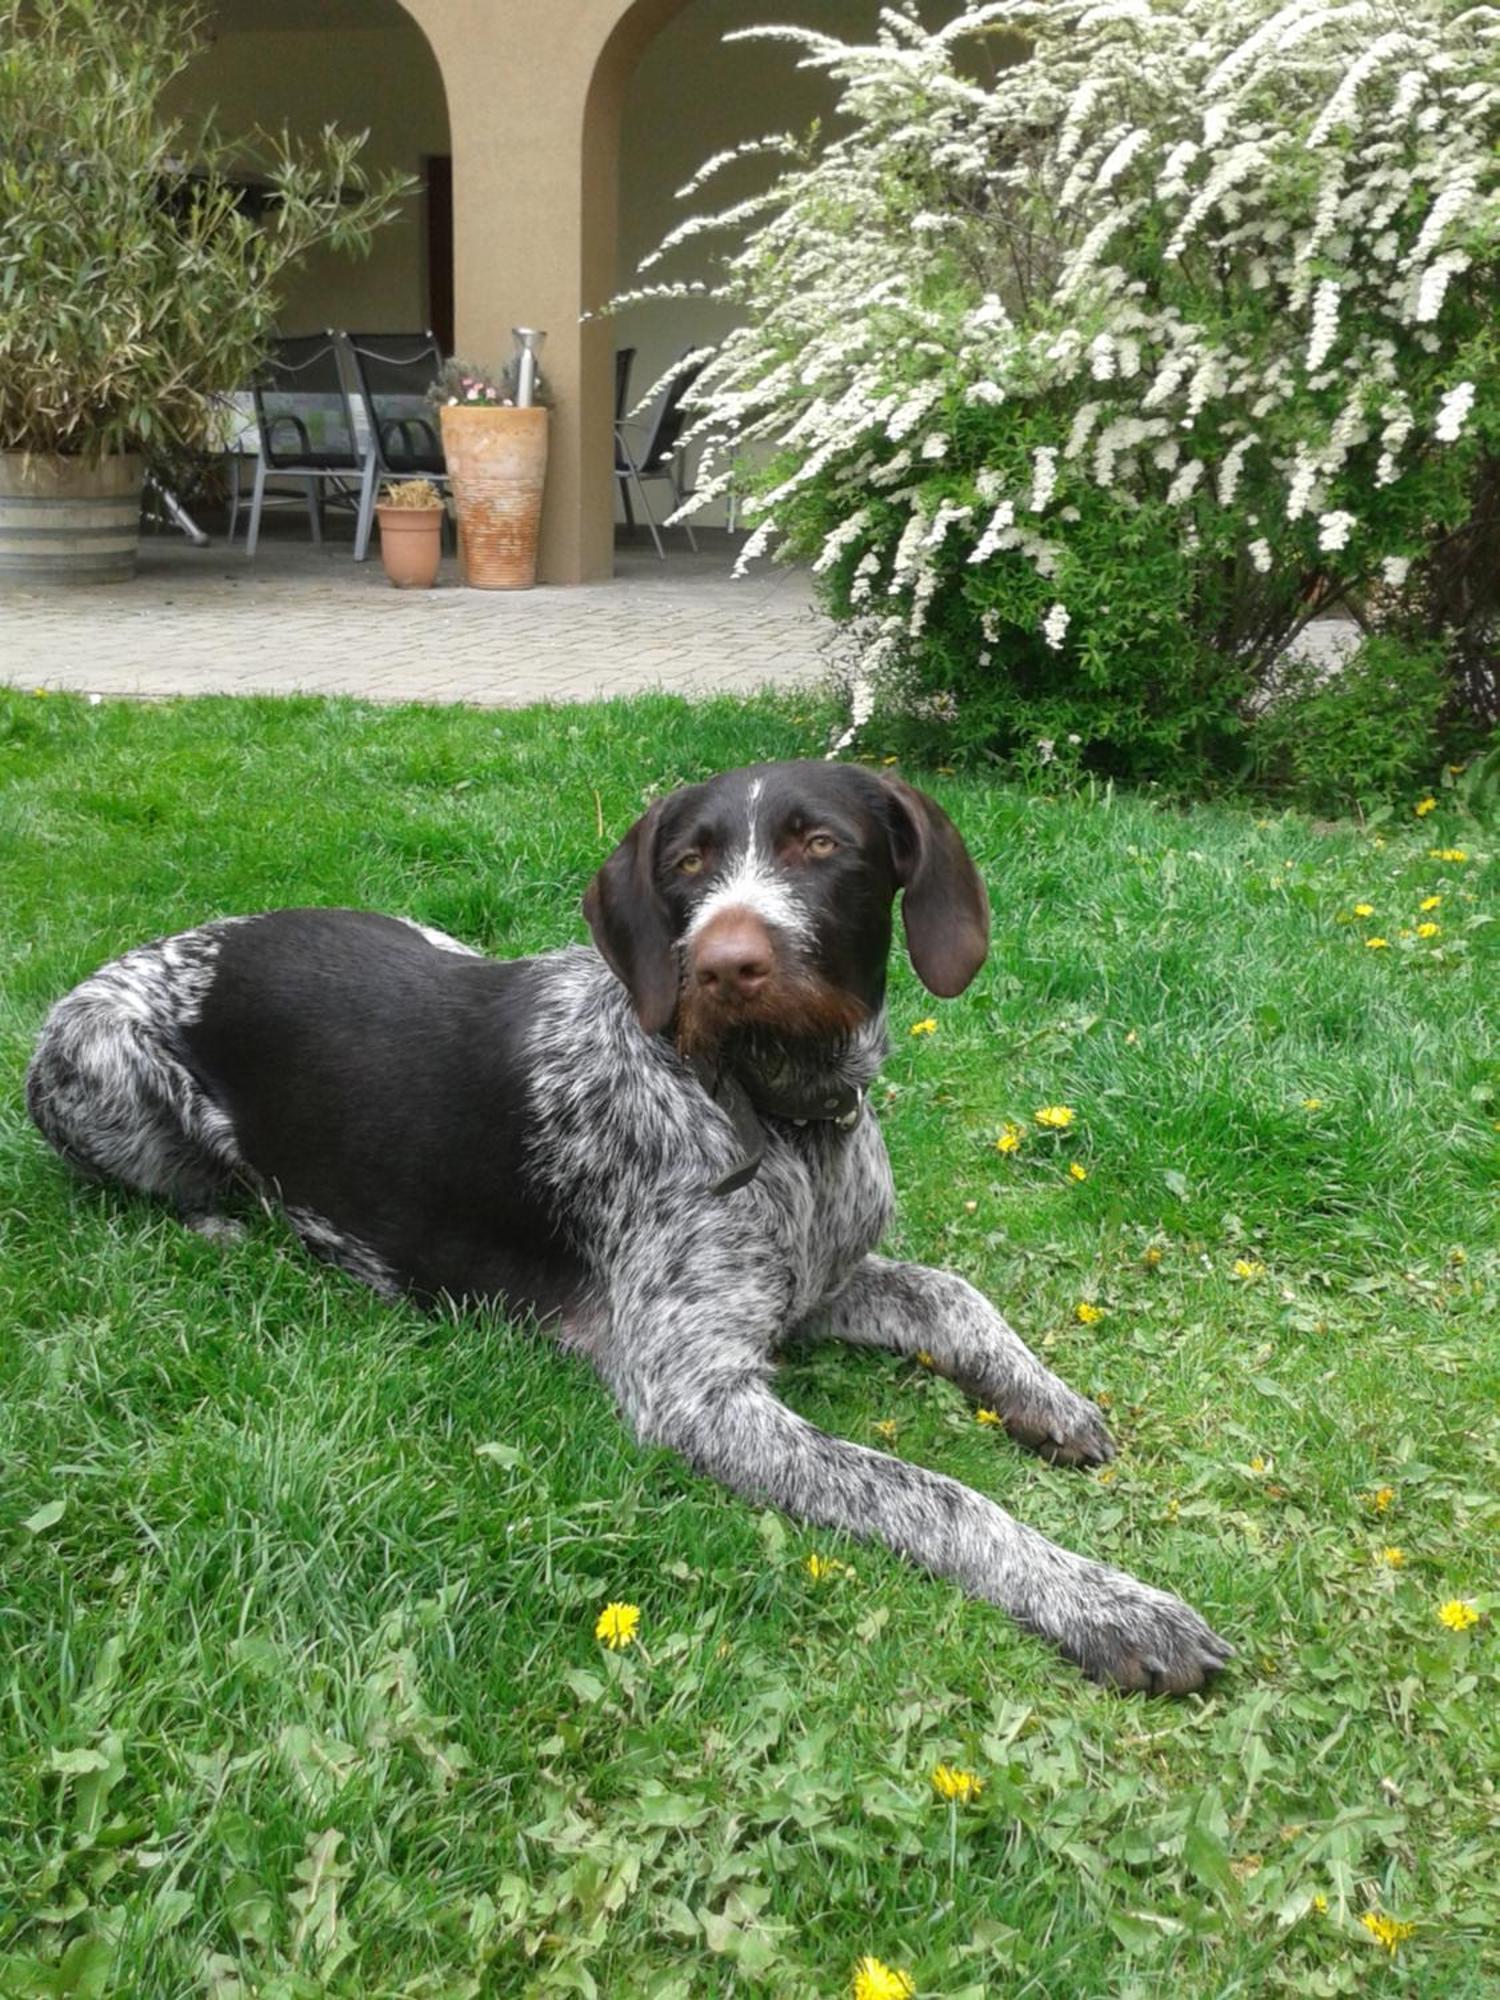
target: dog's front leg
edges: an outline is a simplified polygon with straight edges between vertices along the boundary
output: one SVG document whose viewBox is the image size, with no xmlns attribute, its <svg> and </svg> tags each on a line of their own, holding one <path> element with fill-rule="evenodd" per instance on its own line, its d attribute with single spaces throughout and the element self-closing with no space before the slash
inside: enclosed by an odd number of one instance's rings
<svg viewBox="0 0 1500 2000">
<path fill-rule="evenodd" d="M 829 1329 L 836 1338 L 910 1355 L 929 1354 L 934 1367 L 999 1414 L 1012 1436 L 1059 1463 L 1096 1465 L 1116 1456 L 1100 1410 L 1044 1366 L 991 1304 L 961 1276 L 920 1265 L 867 1256 L 827 1308 Z"/>
<path fill-rule="evenodd" d="M 695 1468 L 756 1503 L 770 1504 L 808 1523 L 875 1540 L 1009 1612 L 1024 1628 L 1049 1639 L 1093 1678 L 1125 1688 L 1176 1693 L 1200 1687 L 1231 1651 L 1186 1604 L 1125 1574 L 1071 1554 L 1020 1524 L 990 1500 L 949 1478 L 825 1434 L 780 1403 L 771 1389 L 769 1353 L 777 1330 L 777 1301 L 762 1282 L 684 1279 L 679 1263 L 669 1293 L 627 1283 L 613 1300 L 612 1329 L 600 1365 L 643 1440 L 674 1448 Z"/>
</svg>

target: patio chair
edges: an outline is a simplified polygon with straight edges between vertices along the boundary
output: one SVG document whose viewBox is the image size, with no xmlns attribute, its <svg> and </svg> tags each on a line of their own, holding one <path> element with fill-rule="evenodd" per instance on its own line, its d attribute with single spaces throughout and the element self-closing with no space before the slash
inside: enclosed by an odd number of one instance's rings
<svg viewBox="0 0 1500 2000">
<path fill-rule="evenodd" d="M 308 511 L 314 543 L 322 542 L 322 506 L 327 488 L 335 499 L 358 507 L 361 520 L 372 507 L 379 467 L 377 454 L 359 434 L 340 367 L 337 335 L 328 333 L 279 339 L 253 390 L 259 445 L 246 548 L 247 556 L 255 555 L 267 480 L 273 477 L 306 481 Z"/>
<path fill-rule="evenodd" d="M 633 452 L 628 433 L 633 427 L 618 419 L 615 425 L 615 476 L 625 497 L 633 486 L 647 520 L 659 559 L 666 559 L 661 537 L 645 491 L 645 481 L 663 479 L 670 483 L 675 511 L 690 494 L 682 481 L 680 436 L 687 422 L 683 402 L 701 370 L 701 362 L 680 369 L 667 384 L 658 401 L 639 455 Z M 690 523 L 682 523 L 694 553 L 698 547 Z M 628 497 L 625 499 L 627 518 L 632 526 Z M 619 361 L 617 356 L 617 397 L 619 389 Z"/>
<path fill-rule="evenodd" d="M 348 333 L 339 336 L 359 402 L 364 424 L 374 448 L 380 478 L 424 477 L 445 487 L 448 480 L 437 413 L 427 399 L 427 390 L 442 368 L 443 354 L 431 330 L 415 333 L 376 334 Z M 362 506 L 356 533 L 355 560 L 365 559 L 373 519 L 374 487 L 367 505 Z"/>
<path fill-rule="evenodd" d="M 624 424 L 629 403 L 629 386 L 636 350 L 634 346 L 618 348 L 615 353 L 615 380 L 614 423 L 617 437 L 616 456 L 616 472 L 619 467 L 618 436 L 619 427 Z M 633 531 L 635 524 L 633 509 L 628 485 L 622 485 L 620 490 L 627 527 Z"/>
</svg>

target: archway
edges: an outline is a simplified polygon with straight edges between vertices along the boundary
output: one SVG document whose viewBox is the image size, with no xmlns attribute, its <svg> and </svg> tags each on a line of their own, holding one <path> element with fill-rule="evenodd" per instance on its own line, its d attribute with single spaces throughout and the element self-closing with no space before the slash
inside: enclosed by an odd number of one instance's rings
<svg viewBox="0 0 1500 2000">
<path fill-rule="evenodd" d="M 300 0 L 219 0 L 208 21 L 208 47 L 172 88 L 167 108 L 185 116 L 213 110 L 226 131 L 281 130 L 312 137 L 327 123 L 369 134 L 362 159 L 371 169 L 398 168 L 420 177 L 423 191 L 378 237 L 367 261 L 320 252 L 289 276 L 281 331 L 294 333 L 336 326 L 362 331 L 411 331 L 429 325 L 452 341 L 452 211 L 443 204 L 450 143 L 442 70 L 418 23 L 399 0 L 327 0 L 311 9 Z"/>
</svg>

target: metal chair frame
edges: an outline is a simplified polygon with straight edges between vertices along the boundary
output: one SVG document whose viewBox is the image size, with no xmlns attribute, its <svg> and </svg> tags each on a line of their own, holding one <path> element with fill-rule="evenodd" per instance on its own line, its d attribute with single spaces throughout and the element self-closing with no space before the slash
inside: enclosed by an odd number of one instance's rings
<svg viewBox="0 0 1500 2000">
<path fill-rule="evenodd" d="M 282 410 L 269 414 L 266 408 L 267 383 L 256 383 L 253 393 L 260 442 L 247 534 L 246 557 L 255 555 L 268 478 L 305 479 L 307 505 L 314 544 L 322 545 L 322 486 L 331 487 L 334 501 L 354 506 L 361 523 L 372 517 L 379 470 L 378 452 L 369 444 L 361 453 L 348 393 L 339 362 L 339 335 L 330 329 L 320 336 L 295 336 L 278 342 L 274 366 L 279 376 L 304 374 L 332 354 L 337 385 L 307 391 L 308 396 L 337 397 L 350 445 L 347 457 L 333 463 L 312 463 L 313 447 L 307 425 L 296 411 Z M 284 427 L 290 428 L 297 448 L 286 456 L 277 440 Z M 297 392 L 271 385 L 268 393 L 290 396 Z M 362 555 L 357 536 L 356 559 Z"/>
<path fill-rule="evenodd" d="M 374 361 L 393 367 L 424 367 L 423 388 L 437 376 L 443 361 L 441 348 L 430 328 L 418 334 L 376 334 L 340 333 L 333 336 L 346 360 L 363 409 L 378 473 L 367 502 L 363 498 L 356 532 L 355 561 L 366 559 L 379 480 L 423 477 L 446 489 L 449 485 L 438 425 L 424 415 L 409 414 L 381 419 L 378 407 L 380 392 L 374 388 L 366 363 Z M 410 458 L 411 464 L 392 463 L 393 456 Z M 400 449 L 392 454 L 391 437 L 400 439 Z M 423 434 L 414 445 L 415 433 Z"/>
<path fill-rule="evenodd" d="M 664 478 L 670 482 L 675 512 L 692 493 L 683 483 L 679 439 L 682 426 L 681 404 L 700 371 L 700 363 L 679 370 L 665 388 L 657 404 L 639 458 L 633 453 L 627 432 L 641 428 L 618 417 L 614 425 L 615 445 L 615 476 L 620 485 L 629 526 L 634 526 L 628 498 L 632 485 L 639 500 L 660 560 L 666 557 L 657 522 L 647 497 L 644 481 Z M 694 553 L 698 547 L 690 522 L 681 523 Z M 617 408 L 622 397 L 621 364 L 617 355 Z"/>
</svg>

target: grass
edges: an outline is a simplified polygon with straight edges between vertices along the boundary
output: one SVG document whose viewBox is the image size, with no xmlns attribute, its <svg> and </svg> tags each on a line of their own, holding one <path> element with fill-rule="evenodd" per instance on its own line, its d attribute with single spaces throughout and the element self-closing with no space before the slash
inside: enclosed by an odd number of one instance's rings
<svg viewBox="0 0 1500 2000">
<path fill-rule="evenodd" d="M 1093 1478 L 1028 1460 L 921 1367 L 822 1347 L 786 1365 L 786 1395 L 818 1423 L 956 1473 L 1061 1540 L 1188 1596 L 1239 1649 L 1209 1697 L 1154 1705 L 1097 1691 L 996 1614 L 894 1560 L 756 1512 L 629 1440 L 588 1370 L 493 1316 L 424 1319 L 308 1262 L 271 1216 L 226 1257 L 136 1199 L 74 1184 L 24 1121 L 19 1078 L 46 1004 L 108 954 L 213 915 L 305 900 L 386 906 L 510 954 L 578 938 L 580 887 L 655 786 L 762 757 L 817 752 L 823 719 L 777 707 L 650 702 L 513 715 L 285 701 L 105 705 L 10 695 L 0 711 L 0 1994 L 171 1996 L 836 1996 L 871 1953 L 935 1996 L 1486 1995 L 1500 1982 L 1494 1562 L 1500 1516 L 1494 1184 L 1500 1153 L 1494 860 L 1484 834 L 1447 808 L 1370 833 L 1110 797 L 1059 799 L 916 772 L 958 818 L 992 886 L 996 949 L 968 996 L 939 1006 L 897 967 L 882 1108 L 903 1200 L 894 1249 L 967 1272 L 1077 1386 L 1109 1399 L 1123 1457 Z M 612 1655 L 592 1635 L 606 1600 L 641 1606 L 637 1644 Z M 930 1783 L 940 1761 L 980 1775 L 978 1801 L 944 1803 Z M 1034 1123 L 1048 1103 L 1076 1110 L 1064 1134 Z M 1481 1615 L 1455 1632 L 1436 1613 L 1456 1599 Z"/>
</svg>

